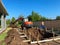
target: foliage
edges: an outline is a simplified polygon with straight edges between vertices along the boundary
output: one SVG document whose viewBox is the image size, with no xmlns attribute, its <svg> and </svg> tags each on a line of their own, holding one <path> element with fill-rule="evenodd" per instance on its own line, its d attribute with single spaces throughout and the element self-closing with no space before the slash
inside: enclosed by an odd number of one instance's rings
<svg viewBox="0 0 60 45">
<path fill-rule="evenodd" d="M 41 19 L 41 15 L 40 15 L 37 13 L 33 11 L 32 11 L 31 15 L 28 16 L 28 19 L 32 21 L 39 21 Z"/>
<path fill-rule="evenodd" d="M 25 18 L 23 17 L 25 16 L 21 15 L 17 18 L 22 18 L 20 17 Z"/>
<path fill-rule="evenodd" d="M 58 16 L 57 15 L 56 20 L 60 20 L 60 16 Z"/>
<path fill-rule="evenodd" d="M 9 25 L 11 21 L 10 20 L 9 18 L 6 22 L 7 25 Z"/>
<path fill-rule="evenodd" d="M 48 20 L 48 19 L 35 12 L 33 11 L 32 10 L 32 14 L 28 16 L 28 19 L 32 21 L 44 21 Z"/>
<path fill-rule="evenodd" d="M 22 21 L 18 21 L 18 24 L 22 25 L 23 22 Z"/>
<path fill-rule="evenodd" d="M 15 20 L 14 16 L 13 18 L 12 16 L 11 22 L 14 22 Z"/>
<path fill-rule="evenodd" d="M 32 21 L 32 15 L 29 15 L 28 18 L 29 21 Z"/>
<path fill-rule="evenodd" d="M 42 17 L 41 17 L 40 21 L 46 21 L 47 19 L 48 18 Z"/>
</svg>

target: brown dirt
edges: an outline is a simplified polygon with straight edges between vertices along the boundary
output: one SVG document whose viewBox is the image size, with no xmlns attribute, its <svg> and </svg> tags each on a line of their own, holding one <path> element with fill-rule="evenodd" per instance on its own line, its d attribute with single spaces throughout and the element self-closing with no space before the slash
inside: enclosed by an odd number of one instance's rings
<svg viewBox="0 0 60 45">
<path fill-rule="evenodd" d="M 34 44 L 26 43 L 22 42 L 25 38 L 24 39 L 20 37 L 20 35 L 16 29 L 12 29 L 8 31 L 10 32 L 7 33 L 7 36 L 4 41 L 5 41 L 6 45 L 41 45 L 39 44 Z M 33 42 L 35 40 L 36 40 L 40 39 L 38 40 L 44 39 L 44 38 L 43 34 L 45 34 L 35 28 L 31 28 L 31 29 L 26 30 L 26 32 L 25 32 L 29 39 L 29 36 Z M 56 45 L 55 44 L 55 42 L 49 42 L 49 45 Z M 42 43 L 42 45 L 48 45 L 48 43 Z M 32 37 L 30 37 L 30 36 L 31 36 Z M 37 39 L 37 37 L 38 37 L 38 38 Z M 51 44 L 51 43 L 52 43 L 53 44 Z"/>
<path fill-rule="evenodd" d="M 24 39 L 20 38 L 20 36 L 16 29 L 12 29 L 6 34 L 8 34 L 6 38 L 5 37 L 5 41 L 6 45 L 30 45 L 27 43 L 23 43 L 22 40 Z"/>
<path fill-rule="evenodd" d="M 26 33 L 29 39 L 30 36 L 32 41 L 45 39 L 48 38 L 53 37 L 53 34 L 51 33 L 46 32 L 39 30 L 38 30 L 35 28 L 31 28 L 27 30 L 26 29 Z"/>
<path fill-rule="evenodd" d="M 26 33 L 28 37 L 31 37 L 32 42 L 33 40 L 37 40 L 37 38 L 41 40 L 42 38 L 43 40 L 43 37 L 41 33 L 43 32 L 39 33 L 39 30 L 35 29 L 37 28 L 32 28 L 27 30 L 26 29 Z"/>
</svg>

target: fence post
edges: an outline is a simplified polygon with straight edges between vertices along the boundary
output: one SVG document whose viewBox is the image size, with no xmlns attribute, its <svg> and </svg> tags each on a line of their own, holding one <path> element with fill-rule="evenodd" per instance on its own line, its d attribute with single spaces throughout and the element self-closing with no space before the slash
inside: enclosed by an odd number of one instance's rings
<svg viewBox="0 0 60 45">
<path fill-rule="evenodd" d="M 54 41 L 54 35 L 55 35 L 53 27 L 52 27 L 53 39 Z"/>
</svg>

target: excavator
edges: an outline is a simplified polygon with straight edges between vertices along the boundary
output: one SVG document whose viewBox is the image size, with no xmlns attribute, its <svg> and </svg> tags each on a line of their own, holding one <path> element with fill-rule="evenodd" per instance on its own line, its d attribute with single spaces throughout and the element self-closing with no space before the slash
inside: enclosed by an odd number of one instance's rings
<svg viewBox="0 0 60 45">
<path fill-rule="evenodd" d="M 21 29 L 23 30 L 24 28 L 29 29 L 27 28 L 32 28 L 33 26 L 33 22 L 32 21 L 28 21 L 28 19 L 27 18 L 23 18 L 21 17 L 19 18 L 13 22 L 10 23 L 13 25 L 15 25 L 16 22 L 21 21 L 22 21 Z"/>
</svg>

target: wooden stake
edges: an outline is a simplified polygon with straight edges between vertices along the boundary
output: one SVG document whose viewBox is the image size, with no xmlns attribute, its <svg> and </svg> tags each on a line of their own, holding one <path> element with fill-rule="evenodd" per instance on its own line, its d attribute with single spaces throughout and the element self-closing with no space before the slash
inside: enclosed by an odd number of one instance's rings
<svg viewBox="0 0 60 45">
<path fill-rule="evenodd" d="M 30 32 L 29 39 L 31 42 L 31 34 Z"/>
<path fill-rule="evenodd" d="M 42 44 L 39 42 L 38 43 L 39 39 L 39 33 L 38 31 L 37 42 L 37 44 L 40 45 Z"/>
<path fill-rule="evenodd" d="M 53 39 L 54 41 L 54 34 L 55 36 L 53 29 L 54 31 L 53 27 L 52 27 Z"/>
</svg>

